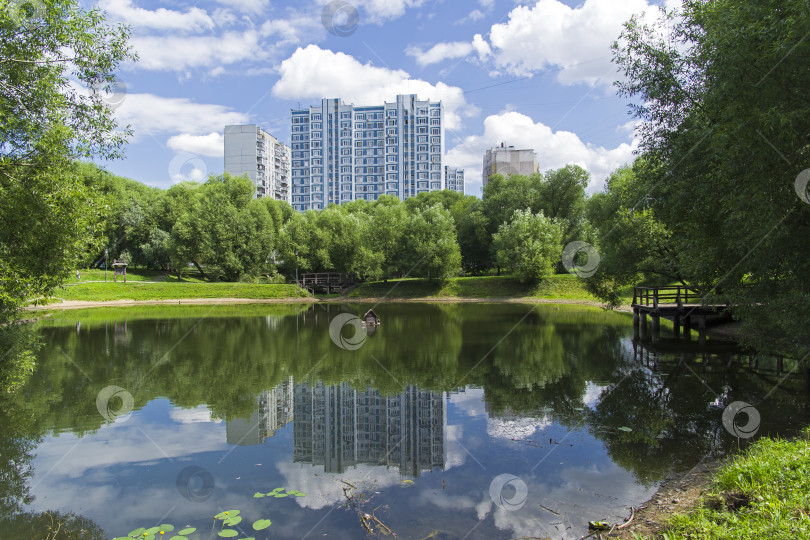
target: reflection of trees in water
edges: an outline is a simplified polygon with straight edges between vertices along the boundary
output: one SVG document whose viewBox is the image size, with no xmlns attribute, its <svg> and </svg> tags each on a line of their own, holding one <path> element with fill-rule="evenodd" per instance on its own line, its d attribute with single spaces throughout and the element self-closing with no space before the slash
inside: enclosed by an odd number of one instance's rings
<svg viewBox="0 0 810 540">
<path fill-rule="evenodd" d="M 16 405 L 31 422 L 31 434 L 54 429 L 83 433 L 97 429 L 104 421 L 96 409 L 96 396 L 102 388 L 113 383 L 132 392 L 137 407 L 160 395 L 169 398 L 175 406 L 191 408 L 205 403 L 217 418 L 247 417 L 255 410 L 257 394 L 293 377 L 296 383 L 346 384 L 357 390 L 375 389 L 383 395 L 398 394 L 411 384 L 430 391 L 453 391 L 468 385 L 483 387 L 489 414 L 539 417 L 550 410 L 555 421 L 571 428 L 586 426 L 606 445 L 614 461 L 634 472 L 642 482 L 654 482 L 674 470 L 683 469 L 722 444 L 731 444 L 720 420 L 723 406 L 737 399 L 755 402 L 774 388 L 769 379 L 731 369 L 712 368 L 702 376 L 721 399 L 709 392 L 689 370 L 677 364 L 677 352 L 663 354 L 659 367 L 651 370 L 634 361 L 629 348 L 630 323 L 628 317 L 600 311 L 519 305 L 433 305 L 385 304 L 375 307 L 383 325 L 356 351 L 341 350 L 329 338 L 329 323 L 342 310 L 361 315 L 369 306 L 317 305 L 299 314 L 268 309 L 261 316 L 155 319 L 83 322 L 77 334 L 77 327 L 43 329 L 42 368 L 20 392 Z M 798 410 L 795 394 L 779 390 L 768 396 L 768 406 L 761 409 L 763 426 L 797 425 L 785 411 Z M 589 383 L 615 386 L 606 392 L 592 411 L 584 401 Z M 709 363 L 689 364 L 696 371 Z"/>
<path fill-rule="evenodd" d="M 383 322 L 376 335 L 367 337 L 362 347 L 356 351 L 341 350 L 329 338 L 329 322 L 342 311 L 340 305 L 315 306 L 303 313 L 274 315 L 274 307 L 268 308 L 265 316 L 122 320 L 109 321 L 95 320 L 80 326 L 43 328 L 45 345 L 39 356 L 47 366 L 23 388 L 21 404 L 35 418 L 40 429 L 71 430 L 80 434 L 97 429 L 104 422 L 96 410 L 96 396 L 103 387 L 113 384 L 126 388 L 134 397 L 137 408 L 157 396 L 167 396 L 176 406 L 191 408 L 205 403 L 216 417 L 250 416 L 255 405 L 255 395 L 293 376 L 296 382 L 346 383 L 361 391 L 370 386 L 385 394 L 400 393 L 408 384 L 435 391 L 453 390 L 469 384 L 484 386 L 495 407 L 510 406 L 515 412 L 529 412 L 536 407 L 580 404 L 586 381 L 607 378 L 611 372 L 604 351 L 611 351 L 628 326 L 626 318 L 597 311 L 584 312 L 520 305 L 430 305 L 386 304 L 375 307 Z M 367 306 L 348 306 L 343 308 L 359 315 Z M 562 381 L 571 389 L 561 393 L 554 383 Z"/>
<path fill-rule="evenodd" d="M 6 538 L 12 538 L 16 540 L 106 540 L 107 536 L 102 528 L 88 518 L 72 513 L 63 513 L 52 511 L 18 514 L 6 519 L 0 520 L 0 526 Z"/>
<path fill-rule="evenodd" d="M 737 439 L 727 432 L 722 423 L 722 410 L 734 401 L 744 401 L 754 404 L 762 416 L 760 434 L 785 434 L 803 423 L 805 396 L 802 380 L 787 381 L 776 387 L 777 380 L 768 378 L 748 368 L 748 356 L 733 348 L 709 353 L 654 353 L 652 362 L 634 361 L 632 353 L 628 352 L 626 361 L 619 365 L 613 380 L 619 381 L 604 391 L 594 410 L 588 413 L 588 423 L 593 434 L 604 442 L 613 461 L 634 473 L 639 481 L 646 484 L 660 481 L 669 474 L 690 468 L 706 455 L 720 455 L 737 447 Z M 631 427 L 632 432 L 621 431 L 620 427 Z"/>
<path fill-rule="evenodd" d="M 52 511 L 33 513 L 22 512 L 25 506 L 32 503 L 34 499 L 30 492 L 29 483 L 33 475 L 32 461 L 34 457 L 33 453 L 42 436 L 33 429 L 28 417 L 6 396 L 0 396 L 0 534 L 4 538 L 23 540 L 27 539 L 80 540 L 88 539 L 93 540 L 106 538 L 103 530 L 91 520 L 75 514 L 64 514 Z"/>
</svg>

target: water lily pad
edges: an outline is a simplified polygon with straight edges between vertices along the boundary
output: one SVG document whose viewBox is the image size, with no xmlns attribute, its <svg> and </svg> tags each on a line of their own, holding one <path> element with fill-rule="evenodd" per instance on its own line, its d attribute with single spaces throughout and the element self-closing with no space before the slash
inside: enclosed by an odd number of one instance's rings
<svg viewBox="0 0 810 540">
<path fill-rule="evenodd" d="M 223 537 L 233 537 L 238 536 L 238 532 L 232 529 L 224 529 L 218 533 L 218 536 Z"/>
<path fill-rule="evenodd" d="M 118 537 L 112 539 L 114 540 L 131 540 L 132 537 L 130 536 L 126 536 L 128 537 Z"/>
<path fill-rule="evenodd" d="M 285 493 L 276 493 L 274 496 L 274 497 L 279 498 L 283 498 L 289 496 Z"/>
<path fill-rule="evenodd" d="M 242 516 L 232 516 L 234 517 L 229 517 L 224 520 L 223 521 L 224 524 L 228 526 L 232 526 L 236 525 L 242 521 Z"/>
<path fill-rule="evenodd" d="M 304 497 L 307 495 L 304 493 L 299 491 L 293 494 L 297 497 Z"/>
<path fill-rule="evenodd" d="M 240 510 L 228 510 L 219 513 L 214 516 L 215 519 L 223 519 L 223 520 L 230 516 L 235 516 L 240 514 Z"/>
<path fill-rule="evenodd" d="M 188 527 L 178 531 L 178 535 L 188 535 L 198 530 L 194 527 Z"/>
<path fill-rule="evenodd" d="M 265 494 L 260 492 L 255 492 L 253 496 L 255 498 L 261 498 L 266 496 Z"/>
<path fill-rule="evenodd" d="M 283 487 L 280 487 L 273 489 L 271 493 L 276 493 L 282 491 L 284 491 L 284 489 Z"/>
<path fill-rule="evenodd" d="M 624 432 L 632 432 L 632 429 L 628 427 L 622 426 L 617 429 Z"/>
<path fill-rule="evenodd" d="M 173 525 L 169 524 L 162 524 L 158 526 L 160 531 L 167 532 L 169 532 L 174 531 L 175 527 Z"/>
<path fill-rule="evenodd" d="M 176 536 L 172 536 L 169 540 L 187 540 L 189 539 L 185 536 L 179 535 L 174 535 Z"/>
<path fill-rule="evenodd" d="M 252 526 L 254 530 L 262 530 L 270 526 L 272 522 L 268 519 L 261 519 L 254 522 Z"/>
<path fill-rule="evenodd" d="M 136 537 L 142 535 L 142 533 L 144 533 L 146 529 L 142 527 L 129 532 L 127 536 L 132 537 Z"/>
<path fill-rule="evenodd" d="M 158 527 L 152 527 L 150 528 L 145 530 L 144 533 L 146 535 L 154 534 L 159 532 L 160 528 Z"/>
</svg>

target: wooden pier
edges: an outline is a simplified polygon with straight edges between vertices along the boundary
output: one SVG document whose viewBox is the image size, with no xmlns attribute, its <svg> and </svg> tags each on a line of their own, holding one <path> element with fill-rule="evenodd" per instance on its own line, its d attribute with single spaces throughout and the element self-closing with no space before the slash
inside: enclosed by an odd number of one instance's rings
<svg viewBox="0 0 810 540">
<path fill-rule="evenodd" d="M 327 295 L 333 292 L 338 292 L 343 293 L 345 289 L 355 286 L 358 282 L 355 273 L 309 273 L 302 276 L 301 286 L 313 293 L 317 290 L 325 291 Z"/>
<path fill-rule="evenodd" d="M 668 287 L 635 287 L 632 305 L 633 315 L 634 335 L 644 337 L 647 332 L 647 316 L 651 318 L 652 326 L 651 331 L 653 340 L 660 338 L 660 321 L 662 317 L 672 321 L 674 326 L 674 333 L 677 338 L 681 333 L 681 325 L 685 335 L 692 331 L 693 325 L 697 326 L 700 343 L 705 343 L 706 331 L 710 326 L 729 321 L 728 305 L 724 304 L 712 305 L 703 303 L 701 295 L 695 290 L 682 286 L 672 286 Z"/>
</svg>

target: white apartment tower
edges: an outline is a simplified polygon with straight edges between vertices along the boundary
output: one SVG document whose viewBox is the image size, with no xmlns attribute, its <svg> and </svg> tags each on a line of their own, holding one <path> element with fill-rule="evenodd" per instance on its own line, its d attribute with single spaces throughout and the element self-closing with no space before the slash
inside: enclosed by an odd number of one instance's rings
<svg viewBox="0 0 810 540">
<path fill-rule="evenodd" d="M 501 174 L 506 177 L 512 174 L 523 175 L 528 175 L 539 172 L 539 166 L 536 152 L 532 149 L 517 149 L 513 146 L 506 146 L 502 143 L 500 146 L 487 150 L 484 157 L 483 170 L 483 186 L 487 185 L 490 176 L 497 174 Z"/>
<path fill-rule="evenodd" d="M 445 166 L 445 189 L 455 191 L 462 194 L 465 194 L 464 179 L 464 169 L 459 169 Z"/>
<path fill-rule="evenodd" d="M 321 209 L 332 203 L 340 203 L 361 199 L 372 201 L 384 194 L 397 196 L 402 200 L 420 193 L 444 189 L 443 157 L 444 153 L 443 110 L 441 102 L 421 101 L 414 95 L 399 95 L 394 102 L 373 106 L 355 106 L 338 99 L 323 99 L 320 106 L 291 110 L 292 180 L 292 205 L 297 210 Z"/>
<path fill-rule="evenodd" d="M 269 197 L 290 203 L 290 179 L 291 157 L 290 148 L 255 124 L 248 125 L 233 125 L 225 126 L 224 144 L 225 148 L 225 163 L 224 170 L 234 176 L 246 175 L 256 185 L 256 198 Z"/>
</svg>

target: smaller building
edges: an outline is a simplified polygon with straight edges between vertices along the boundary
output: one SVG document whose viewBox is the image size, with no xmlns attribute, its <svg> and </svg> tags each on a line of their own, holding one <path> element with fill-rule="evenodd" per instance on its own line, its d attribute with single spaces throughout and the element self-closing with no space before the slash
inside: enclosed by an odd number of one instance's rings
<svg viewBox="0 0 810 540">
<path fill-rule="evenodd" d="M 464 169 L 459 169 L 447 166 L 445 166 L 445 189 L 455 191 L 462 194 L 465 194 L 464 176 Z"/>
<path fill-rule="evenodd" d="M 255 196 L 258 198 L 269 197 L 291 203 L 290 175 L 291 165 L 291 149 L 255 124 L 247 125 L 233 125 L 225 126 L 224 142 L 225 150 L 224 171 L 234 176 L 246 175 L 256 186 Z"/>
<path fill-rule="evenodd" d="M 484 158 L 483 169 L 483 186 L 486 186 L 491 176 L 497 174 L 501 174 L 506 177 L 513 175 L 529 175 L 539 172 L 539 165 L 536 152 L 532 149 L 517 149 L 513 146 L 505 146 L 502 142 L 500 147 L 495 147 L 486 151 Z"/>
</svg>

